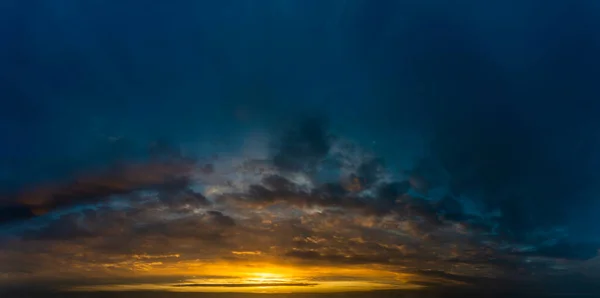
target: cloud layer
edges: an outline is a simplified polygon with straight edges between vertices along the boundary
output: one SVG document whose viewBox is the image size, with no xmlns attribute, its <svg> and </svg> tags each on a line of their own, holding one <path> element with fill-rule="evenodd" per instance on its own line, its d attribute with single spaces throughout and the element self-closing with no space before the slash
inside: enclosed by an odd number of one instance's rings
<svg viewBox="0 0 600 298">
<path fill-rule="evenodd" d="M 109 174 L 88 175 L 74 182 L 50 188 L 32 189 L 14 196 L 13 205 L 2 208 L 4 226 L 8 228 L 0 251 L 3 279 L 7 283 L 35 280 L 72 279 L 81 274 L 102 280 L 107 278 L 177 274 L 184 283 L 173 283 L 171 287 L 209 288 L 254 287 L 244 281 L 228 282 L 193 282 L 193 272 L 216 262 L 240 267 L 260 264 L 276 264 L 302 268 L 361 268 L 378 271 L 380 275 L 397 274 L 396 278 L 369 277 L 357 280 L 389 288 L 426 287 L 519 287 L 526 283 L 535 285 L 558 276 L 581 276 L 584 280 L 593 278 L 593 271 L 582 268 L 598 259 L 598 243 L 572 241 L 564 227 L 559 225 L 515 225 L 511 209 L 495 210 L 479 203 L 473 192 L 461 192 L 453 187 L 452 173 L 426 156 L 403 174 L 394 173 L 387 168 L 384 160 L 354 143 L 332 134 L 320 119 L 306 118 L 296 123 L 276 139 L 267 140 L 267 159 L 242 159 L 237 163 L 214 161 L 207 172 L 205 163 L 179 157 L 156 167 L 153 161 Z M 312 286 L 324 283 L 317 276 L 296 280 L 263 281 L 264 286 Z M 345 277 L 337 275 L 328 281 L 344 282 Z M 22 217 L 15 208 L 26 209 L 31 212 Z M 53 272 L 57 265 L 62 268 L 58 276 Z"/>
<path fill-rule="evenodd" d="M 0 49 L 0 96 L 8 102 L 0 111 L 2 142 L 0 149 L 0 280 L 3 285 L 74 287 L 111 286 L 177 288 L 177 284 L 203 290 L 224 283 L 246 285 L 263 273 L 278 273 L 278 277 L 262 278 L 262 283 L 323 290 L 328 286 L 342 289 L 440 287 L 546 289 L 589 288 L 599 279 L 598 176 L 600 136 L 597 131 L 599 50 L 597 4 L 550 1 L 515 4 L 376 1 L 314 1 L 233 4 L 229 1 L 208 4 L 196 1 L 140 6 L 133 2 L 120 4 L 82 3 L 75 6 L 40 4 L 35 13 L 15 2 L 0 9 L 1 35 L 7 46 Z"/>
</svg>

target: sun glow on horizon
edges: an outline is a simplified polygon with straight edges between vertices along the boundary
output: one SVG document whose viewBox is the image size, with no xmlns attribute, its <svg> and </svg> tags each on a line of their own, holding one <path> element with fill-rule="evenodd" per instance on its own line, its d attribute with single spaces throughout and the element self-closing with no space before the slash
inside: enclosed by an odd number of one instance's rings
<svg viewBox="0 0 600 298">
<path fill-rule="evenodd" d="M 254 278 L 248 278 L 245 282 L 252 283 L 256 283 L 260 284 L 269 283 L 283 283 L 288 282 L 291 280 L 279 274 L 269 273 L 256 273 Z"/>
<path fill-rule="evenodd" d="M 408 283 L 410 275 L 387 271 L 383 268 L 373 268 L 356 266 L 350 267 L 310 266 L 309 267 L 276 265 L 272 264 L 232 264 L 226 263 L 216 264 L 188 264 L 186 270 L 167 270 L 171 272 L 154 272 L 158 274 L 149 276 L 190 276 L 182 279 L 181 283 L 150 283 L 79 286 L 70 288 L 71 291 L 112 291 L 135 290 L 154 290 L 184 292 L 221 292 L 270 293 L 333 292 L 361 291 L 399 289 L 416 289 L 421 287 Z M 190 275 L 190 271 L 197 275 Z"/>
</svg>

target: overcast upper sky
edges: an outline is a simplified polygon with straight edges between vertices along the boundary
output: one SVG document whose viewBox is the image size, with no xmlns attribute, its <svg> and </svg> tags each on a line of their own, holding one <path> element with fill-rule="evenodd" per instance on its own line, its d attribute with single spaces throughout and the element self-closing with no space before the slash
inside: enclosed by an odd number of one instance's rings
<svg viewBox="0 0 600 298">
<path fill-rule="evenodd" d="M 591 293 L 599 290 L 595 282 L 600 280 L 600 170 L 600 5 L 592 1 L 361 1 L 357 0 L 97 1 L 12 1 L 0 2 L 0 282 L 0 288 L 34 288 L 42 290 L 113 290 L 126 289 L 209 292 L 321 292 L 367 290 L 511 289 L 529 293 Z"/>
</svg>

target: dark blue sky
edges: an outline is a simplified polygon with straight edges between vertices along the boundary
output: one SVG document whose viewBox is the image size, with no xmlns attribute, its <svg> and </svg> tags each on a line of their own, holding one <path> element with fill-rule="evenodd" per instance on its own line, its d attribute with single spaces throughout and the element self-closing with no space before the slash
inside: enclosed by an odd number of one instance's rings
<svg viewBox="0 0 600 298">
<path fill-rule="evenodd" d="M 116 165 L 147 162 L 156 141 L 180 152 L 178 157 L 215 160 L 216 172 L 234 180 L 226 169 L 243 160 L 267 159 L 278 175 L 299 183 L 291 173 L 299 172 L 317 185 L 321 178 L 312 167 L 334 161 L 335 175 L 357 175 L 361 180 L 359 199 L 381 200 L 381 186 L 390 181 L 411 183 L 407 194 L 422 201 L 389 203 L 415 208 L 436 218 L 434 226 L 463 224 L 470 233 L 485 225 L 485 233 L 470 236 L 469 242 L 488 245 L 495 255 L 486 260 L 510 260 L 518 272 L 565 264 L 557 273 L 598 278 L 600 191 L 600 101 L 600 5 L 592 1 L 315 1 L 191 1 L 15 1 L 0 2 L 0 130 L 3 140 L 0 150 L 0 188 L 5 195 L 0 203 L 15 208 L 44 185 L 68 184 L 88 174 L 101 176 Z M 44 193 L 44 220 L 51 221 L 70 208 L 96 208 L 111 196 L 124 194 L 109 187 L 106 191 L 55 190 Z M 339 158 L 353 153 L 336 145 L 345 139 L 380 159 L 367 162 L 362 156 L 353 168 Z M 194 187 L 206 189 L 226 178 L 193 180 Z M 24 246 L 31 232 L 19 230 L 7 236 Z M 533 269 L 513 264 L 531 256 L 542 264 Z M 278 194 L 273 197 L 284 197 L 267 179 L 260 184 Z M 24 222 L 12 223 L 12 211 L 0 212 L 11 227 Z M 18 244 L 8 244 L 0 249 L 10 250 Z M 377 174 L 380 166 L 387 174 Z M 236 194 L 249 190 L 243 186 Z"/>
</svg>

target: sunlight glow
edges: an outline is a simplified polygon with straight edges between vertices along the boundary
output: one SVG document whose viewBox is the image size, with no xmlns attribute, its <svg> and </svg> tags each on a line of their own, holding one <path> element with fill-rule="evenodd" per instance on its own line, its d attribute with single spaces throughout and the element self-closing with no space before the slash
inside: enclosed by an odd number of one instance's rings
<svg viewBox="0 0 600 298">
<path fill-rule="evenodd" d="M 384 268 L 355 266 L 345 267 L 279 265 L 266 263 L 229 263 L 225 262 L 213 263 L 201 263 L 194 262 L 186 264 L 180 268 L 156 268 L 147 274 L 152 277 L 161 276 L 169 277 L 182 276 L 182 282 L 177 284 L 161 283 L 125 285 L 81 286 L 70 290 L 85 291 L 142 290 L 156 290 L 184 292 L 235 292 L 260 293 L 329 292 L 361 291 L 395 289 L 415 289 L 420 287 L 406 283 L 411 279 L 412 275 L 388 271 Z"/>
</svg>

